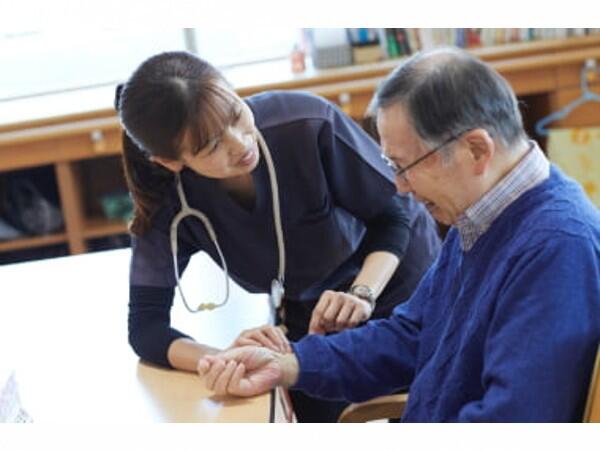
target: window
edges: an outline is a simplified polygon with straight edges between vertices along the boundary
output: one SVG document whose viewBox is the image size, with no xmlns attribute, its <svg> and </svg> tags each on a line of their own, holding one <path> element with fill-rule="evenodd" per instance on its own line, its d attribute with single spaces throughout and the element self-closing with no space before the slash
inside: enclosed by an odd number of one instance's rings
<svg viewBox="0 0 600 450">
<path fill-rule="evenodd" d="M 0 58 L 3 67 L 0 86 L 0 99 L 4 100 L 109 84 L 125 79 L 140 62 L 151 54 L 165 50 L 184 49 L 183 33 L 179 30 L 167 31 L 137 31 L 106 29 L 92 32 L 52 31 L 34 31 L 0 35 Z"/>
<path fill-rule="evenodd" d="M 301 34 L 298 29 L 290 28 L 221 29 L 166 30 L 148 31 L 115 29 L 47 31 L 26 31 L 15 33 L 0 33 L 0 59 L 2 67 L 0 87 L 0 101 L 87 88 L 112 85 L 127 78 L 139 63 L 153 54 L 169 50 L 184 50 L 197 51 L 200 56 L 217 66 L 222 67 L 286 57 Z"/>
<path fill-rule="evenodd" d="M 195 29 L 194 33 L 198 54 L 202 57 L 216 66 L 222 67 L 288 57 L 295 43 L 300 41 L 300 30 L 292 28 L 268 27 L 257 27 L 250 29 L 239 28 L 231 29 Z"/>
</svg>

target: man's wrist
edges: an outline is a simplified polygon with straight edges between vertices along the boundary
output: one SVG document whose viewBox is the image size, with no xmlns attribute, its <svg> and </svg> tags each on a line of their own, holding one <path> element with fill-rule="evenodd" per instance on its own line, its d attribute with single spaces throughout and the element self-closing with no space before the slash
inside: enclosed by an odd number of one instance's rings
<svg viewBox="0 0 600 450">
<path fill-rule="evenodd" d="M 299 363 L 295 353 L 291 352 L 293 353 L 279 354 L 276 357 L 278 363 L 281 369 L 281 377 L 280 384 L 286 388 L 294 385 L 298 381 L 299 373 Z"/>
</svg>

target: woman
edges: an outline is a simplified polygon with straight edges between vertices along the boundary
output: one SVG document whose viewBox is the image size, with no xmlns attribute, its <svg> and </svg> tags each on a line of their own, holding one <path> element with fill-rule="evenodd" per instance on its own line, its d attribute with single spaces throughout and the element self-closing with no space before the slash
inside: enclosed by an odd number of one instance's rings
<svg viewBox="0 0 600 450">
<path fill-rule="evenodd" d="M 124 166 L 135 209 L 131 226 L 133 251 L 130 278 L 129 341 L 140 358 L 165 366 L 194 372 L 202 355 L 217 351 L 170 327 L 169 315 L 179 277 L 193 253 L 203 250 L 219 265 L 226 266 L 231 277 L 249 292 L 270 292 L 274 277 L 285 289 L 281 319 L 288 331 L 288 339 L 296 340 L 307 333 L 328 333 L 359 325 L 366 320 L 388 316 L 395 305 L 407 299 L 440 249 L 434 220 L 410 197 L 396 195 L 392 175 L 383 160 L 378 146 L 353 122 L 327 101 L 305 93 L 269 92 L 241 100 L 214 67 L 185 51 L 158 54 L 146 60 L 117 92 L 116 104 L 123 127 Z M 299 421 L 335 421 L 345 404 L 326 402 L 291 392 L 294 408 Z M 260 344 L 283 352 L 290 348 L 280 327 L 267 326 L 242 332 L 233 345 Z M 199 211 L 182 219 L 181 209 Z"/>
</svg>

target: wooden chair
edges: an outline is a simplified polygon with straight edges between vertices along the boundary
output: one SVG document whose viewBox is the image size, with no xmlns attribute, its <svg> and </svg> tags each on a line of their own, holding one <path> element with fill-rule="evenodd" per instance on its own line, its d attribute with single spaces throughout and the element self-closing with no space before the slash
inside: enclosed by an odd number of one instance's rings
<svg viewBox="0 0 600 450">
<path fill-rule="evenodd" d="M 408 393 L 398 394 L 377 397 L 365 402 L 352 404 L 345 408 L 340 415 L 337 422 L 344 423 L 356 423 L 387 419 L 399 419 L 402 415 L 408 399 Z"/>
<path fill-rule="evenodd" d="M 339 417 L 338 422 L 345 423 L 352 423 L 365 422 L 392 418 L 397 419 L 401 418 L 408 399 L 408 394 L 406 393 L 378 397 L 365 402 L 352 404 L 345 408 Z M 596 359 L 590 382 L 585 411 L 583 417 L 583 422 L 590 423 L 600 423 L 600 345 L 596 355 Z"/>
<path fill-rule="evenodd" d="M 600 423 L 600 346 L 599 346 L 594 367 L 592 374 L 585 410 L 583 418 L 583 422 L 588 423 Z"/>
</svg>

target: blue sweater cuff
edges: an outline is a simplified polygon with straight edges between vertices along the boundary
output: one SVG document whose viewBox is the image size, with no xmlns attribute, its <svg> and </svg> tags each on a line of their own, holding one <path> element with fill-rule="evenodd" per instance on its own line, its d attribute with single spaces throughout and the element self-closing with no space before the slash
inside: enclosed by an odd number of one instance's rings
<svg viewBox="0 0 600 450">
<path fill-rule="evenodd" d="M 322 336 L 314 335 L 309 335 L 295 343 L 291 343 L 292 348 L 298 360 L 299 368 L 298 381 L 290 388 L 301 390 L 308 392 L 314 392 L 319 389 L 319 385 L 323 380 L 323 374 L 326 369 L 325 365 L 329 359 L 323 356 L 322 348 L 320 344 L 323 338 Z"/>
</svg>

